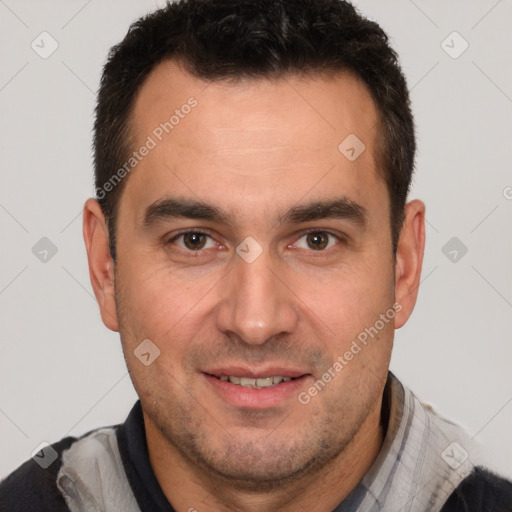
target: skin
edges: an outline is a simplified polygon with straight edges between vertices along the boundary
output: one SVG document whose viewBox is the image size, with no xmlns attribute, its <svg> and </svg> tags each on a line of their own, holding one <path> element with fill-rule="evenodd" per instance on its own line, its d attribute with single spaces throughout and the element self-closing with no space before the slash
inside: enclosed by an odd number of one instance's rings
<svg viewBox="0 0 512 512">
<path fill-rule="evenodd" d="M 418 290 L 424 247 L 424 204 L 419 200 L 409 201 L 395 259 L 392 251 L 388 191 L 375 159 L 377 112 L 365 85 L 346 72 L 328 77 L 265 79 L 234 83 L 208 83 L 193 77 L 170 60 L 155 68 L 137 95 L 132 121 L 134 149 L 139 147 L 160 123 L 193 96 L 199 103 L 131 172 L 120 200 L 117 231 L 117 261 L 115 267 L 108 250 L 108 231 L 98 203 L 90 198 L 84 207 L 84 233 L 91 279 L 105 326 L 120 333 L 127 366 L 143 407 L 150 461 L 163 491 L 176 510 L 249 511 L 331 511 L 350 493 L 374 462 L 384 438 L 380 421 L 382 394 L 386 380 L 395 329 L 404 325 L 413 310 Z M 298 391 L 307 391 L 348 348 L 360 332 L 371 326 L 397 301 L 401 306 L 395 317 L 305 406 L 294 393 L 273 406 L 256 410 L 232 405 L 208 382 L 203 371 L 225 365 L 243 365 L 258 371 L 271 365 L 295 368 L 306 374 Z M 204 201 L 232 215 L 231 223 L 188 218 L 159 218 L 146 227 L 143 221 L 147 207 L 169 196 Z M 346 197 L 366 209 L 364 226 L 349 218 L 323 218 L 301 222 L 279 222 L 280 215 L 295 205 Z M 348 134 L 356 134 L 367 149 L 352 163 L 337 148 Z M 133 353 L 142 340 L 151 339 L 161 354 L 147 367 Z M 235 252 L 238 245 L 250 235 L 264 251 L 250 264 Z M 190 238 L 177 237 L 184 228 L 206 233 L 201 251 L 191 249 Z M 306 234 L 312 228 L 320 233 L 321 249 Z"/>
</svg>

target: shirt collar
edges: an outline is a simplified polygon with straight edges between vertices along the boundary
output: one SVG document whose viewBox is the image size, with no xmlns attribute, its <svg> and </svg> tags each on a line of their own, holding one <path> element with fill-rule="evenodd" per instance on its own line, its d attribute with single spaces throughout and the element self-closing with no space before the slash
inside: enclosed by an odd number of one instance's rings
<svg viewBox="0 0 512 512">
<path fill-rule="evenodd" d="M 418 512 L 439 510 L 456 487 L 471 471 L 474 467 L 470 459 L 471 441 L 460 428 L 439 416 L 428 406 L 424 404 L 389 371 L 384 393 L 382 418 L 388 417 L 387 430 L 380 452 L 369 470 L 358 485 L 333 512 L 347 512 L 355 510 L 362 512 L 380 510 Z M 449 454 L 455 450 L 455 460 L 446 457 L 447 449 Z"/>
</svg>

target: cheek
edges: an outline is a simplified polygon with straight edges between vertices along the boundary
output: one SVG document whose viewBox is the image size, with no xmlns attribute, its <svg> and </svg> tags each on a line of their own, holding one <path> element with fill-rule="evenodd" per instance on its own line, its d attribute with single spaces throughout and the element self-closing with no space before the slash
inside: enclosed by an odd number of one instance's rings
<svg viewBox="0 0 512 512">
<path fill-rule="evenodd" d="M 303 310 L 305 315 L 310 308 L 324 326 L 326 332 L 342 344 L 354 338 L 366 328 L 374 325 L 379 319 L 381 314 L 385 314 L 392 306 L 394 301 L 392 270 L 387 270 L 372 264 L 359 269 L 342 269 L 338 272 L 320 277 L 316 275 L 315 279 L 302 277 L 295 281 L 294 287 L 303 304 Z M 385 318 L 392 321 L 386 323 L 392 325 L 393 311 Z"/>
<path fill-rule="evenodd" d="M 139 267 L 133 259 L 129 265 L 124 265 L 119 272 L 119 287 L 117 295 L 123 349 L 127 366 L 137 392 L 148 403 L 161 398 L 167 394 L 173 394 L 183 387 L 182 362 L 199 325 L 198 316 L 201 316 L 203 303 L 200 299 L 205 294 L 205 290 L 192 284 L 177 284 L 171 277 L 171 272 L 164 268 L 150 269 Z M 157 390 L 154 383 L 158 383 Z M 146 352 L 149 356 L 143 357 Z"/>
<path fill-rule="evenodd" d="M 126 265 L 119 274 L 120 289 L 118 296 L 118 305 L 122 311 L 120 315 L 120 329 L 125 358 L 137 391 L 145 396 L 153 393 L 152 388 L 154 382 L 159 382 L 162 389 L 170 393 L 178 392 L 186 382 L 188 369 L 184 367 L 184 361 L 198 340 L 215 339 L 215 329 L 211 319 L 216 299 L 216 283 L 222 284 L 222 280 L 206 277 L 202 279 L 192 276 L 185 279 L 166 267 L 162 266 L 151 269 L 141 269 L 133 259 L 130 265 Z M 159 350 L 158 356 L 149 366 L 145 366 L 136 356 L 140 344 L 148 338 Z"/>
<path fill-rule="evenodd" d="M 185 318 L 201 314 L 203 306 L 214 289 L 218 276 L 198 276 L 193 272 L 183 273 L 170 268 L 164 264 L 153 266 L 147 264 L 147 260 L 142 259 L 138 262 L 134 258 L 129 265 L 125 265 L 119 273 L 119 280 L 121 287 L 122 300 L 130 314 L 125 316 L 125 321 L 145 329 L 145 336 L 160 336 L 172 329 Z"/>
</svg>

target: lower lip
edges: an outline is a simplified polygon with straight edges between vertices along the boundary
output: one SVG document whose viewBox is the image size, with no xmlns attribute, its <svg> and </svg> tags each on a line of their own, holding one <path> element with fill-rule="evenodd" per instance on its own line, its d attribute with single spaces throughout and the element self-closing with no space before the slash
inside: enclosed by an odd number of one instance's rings
<svg viewBox="0 0 512 512">
<path fill-rule="evenodd" d="M 311 375 L 305 375 L 300 377 L 271 387 L 258 389 L 250 388 L 235 384 L 228 381 L 222 381 L 217 378 L 207 374 L 203 374 L 206 379 L 223 400 L 235 407 L 251 409 L 256 410 L 270 408 L 278 405 L 292 396 L 297 396 L 300 390 L 304 386 L 305 380 Z"/>
</svg>

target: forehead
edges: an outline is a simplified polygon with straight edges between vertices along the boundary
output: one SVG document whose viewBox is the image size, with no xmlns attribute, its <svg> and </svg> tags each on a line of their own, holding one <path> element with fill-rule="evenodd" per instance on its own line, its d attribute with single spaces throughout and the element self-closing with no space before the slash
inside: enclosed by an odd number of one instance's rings
<svg viewBox="0 0 512 512">
<path fill-rule="evenodd" d="M 235 125 L 248 135 L 265 127 L 259 142 L 274 145 L 276 141 L 271 138 L 271 125 L 282 132 L 286 127 L 291 141 L 299 135 L 306 135 L 313 145 L 319 145 L 320 139 L 330 142 L 324 137 L 329 131 L 336 134 L 336 138 L 353 130 L 362 134 L 372 130 L 377 120 L 376 108 L 366 85 L 354 75 L 349 72 L 324 74 L 312 77 L 292 75 L 285 75 L 279 78 L 262 78 L 240 79 L 236 81 L 206 81 L 190 75 L 177 61 L 168 60 L 159 64 L 149 75 L 137 95 L 134 105 L 132 121 L 135 137 L 140 137 L 152 132 L 155 126 L 168 120 L 173 113 L 183 107 L 192 96 L 197 100 L 200 113 L 190 117 L 186 124 L 200 126 L 205 136 L 213 132 L 217 138 L 223 132 L 230 132 Z M 294 124 L 285 126 L 292 119 Z"/>
<path fill-rule="evenodd" d="M 304 193 L 304 188 L 321 179 L 324 187 L 338 187 L 344 179 L 353 199 L 358 200 L 365 189 L 378 188 L 385 194 L 384 182 L 377 171 L 374 155 L 376 146 L 378 118 L 373 100 L 365 85 L 351 74 L 343 73 L 313 77 L 286 76 L 272 80 L 265 78 L 234 82 L 201 80 L 190 75 L 176 61 L 166 61 L 157 66 L 150 74 L 137 95 L 132 113 L 131 122 L 134 150 L 145 145 L 150 137 L 153 148 L 138 164 L 126 186 L 147 202 L 156 200 L 164 182 L 188 195 L 193 193 L 208 201 L 223 184 L 235 193 L 243 190 L 245 200 L 260 199 L 264 193 L 270 201 L 278 192 L 281 198 L 288 194 L 291 200 Z M 357 151 L 366 148 L 356 160 L 346 157 L 353 156 L 352 148 Z M 311 193 L 312 199 L 322 187 L 315 186 Z M 280 184 L 274 189 L 269 189 L 269 183 Z"/>
</svg>

